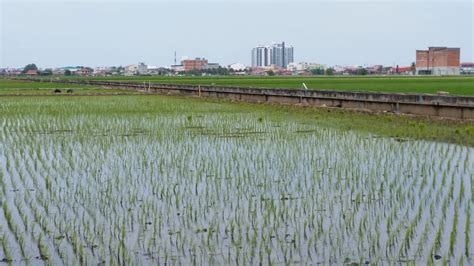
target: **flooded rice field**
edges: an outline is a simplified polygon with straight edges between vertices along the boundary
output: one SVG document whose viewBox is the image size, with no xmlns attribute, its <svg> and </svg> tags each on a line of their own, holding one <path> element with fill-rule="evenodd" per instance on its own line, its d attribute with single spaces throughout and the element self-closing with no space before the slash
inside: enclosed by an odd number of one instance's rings
<svg viewBox="0 0 474 266">
<path fill-rule="evenodd" d="M 292 117 L 276 118 L 270 113 L 248 109 L 242 111 L 216 103 L 197 108 L 195 101 L 186 104 L 185 100 L 131 103 L 110 101 L 107 108 L 76 99 L 45 99 L 1 103 L 0 127 L 0 260 L 10 264 L 104 264 L 108 265 L 205 264 L 237 264 L 246 265 L 267 264 L 443 264 L 473 264 L 474 248 L 473 239 L 474 149 L 459 145 L 372 136 L 368 134 L 319 127 L 317 123 L 305 123 Z M 153 111 L 135 111 L 145 104 L 154 104 Z"/>
</svg>

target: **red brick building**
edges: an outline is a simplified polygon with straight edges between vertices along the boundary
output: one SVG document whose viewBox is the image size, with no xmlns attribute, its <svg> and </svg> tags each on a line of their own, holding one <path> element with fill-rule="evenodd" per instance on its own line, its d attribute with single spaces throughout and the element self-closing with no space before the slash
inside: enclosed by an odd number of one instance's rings
<svg viewBox="0 0 474 266">
<path fill-rule="evenodd" d="M 207 65 L 209 61 L 203 58 L 197 58 L 195 59 L 189 59 L 181 61 L 181 63 L 183 66 L 185 71 L 202 70 L 203 65 Z"/>
<path fill-rule="evenodd" d="M 459 75 L 460 61 L 460 48 L 436 47 L 429 47 L 429 50 L 416 50 L 416 73 L 423 75 Z"/>
</svg>

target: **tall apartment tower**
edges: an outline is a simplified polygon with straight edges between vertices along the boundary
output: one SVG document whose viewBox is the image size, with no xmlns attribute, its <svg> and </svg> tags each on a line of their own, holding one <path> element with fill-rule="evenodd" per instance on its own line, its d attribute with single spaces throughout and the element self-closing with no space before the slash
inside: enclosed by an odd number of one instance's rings
<svg viewBox="0 0 474 266">
<path fill-rule="evenodd" d="M 255 67 L 261 67 L 270 65 L 269 58 L 269 54 L 268 50 L 269 48 L 261 45 L 252 49 L 252 66 Z"/>
<path fill-rule="evenodd" d="M 288 46 L 290 47 L 285 47 L 285 54 L 284 67 L 286 68 L 289 64 L 294 62 L 294 50 L 293 46 Z"/>
<path fill-rule="evenodd" d="M 261 45 L 252 49 L 251 59 L 253 67 L 263 67 L 273 65 L 278 67 L 285 68 L 289 65 L 287 64 L 294 62 L 294 50 L 293 46 L 286 47 L 284 42 L 280 43 L 277 43 L 270 46 L 265 46 Z"/>
</svg>

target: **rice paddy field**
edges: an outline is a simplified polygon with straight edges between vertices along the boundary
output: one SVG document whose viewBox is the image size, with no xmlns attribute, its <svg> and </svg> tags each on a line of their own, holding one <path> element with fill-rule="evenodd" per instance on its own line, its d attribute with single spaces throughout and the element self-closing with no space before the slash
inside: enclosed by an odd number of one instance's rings
<svg viewBox="0 0 474 266">
<path fill-rule="evenodd" d="M 204 264 L 223 265 L 359 264 L 472 265 L 474 253 L 473 232 L 474 157 L 472 124 L 405 120 L 397 117 L 375 120 L 372 115 L 329 112 L 325 110 L 225 102 L 178 97 L 154 96 L 79 97 L 3 97 L 0 102 L 0 258 L 5 264 L 54 265 L 100 264 L 111 265 Z M 400 136 L 396 131 L 390 128 L 398 124 Z M 449 139 L 453 132 L 461 137 Z"/>
<path fill-rule="evenodd" d="M 435 94 L 439 91 L 443 91 L 448 92 L 453 95 L 474 95 L 474 76 L 446 76 L 440 77 L 418 76 L 368 76 L 364 77 L 344 76 L 329 77 L 325 76 L 287 76 L 259 77 L 245 76 L 241 77 L 235 76 L 206 76 L 202 77 L 192 76 L 171 77 L 161 76 L 140 76 L 138 77 L 91 77 L 86 79 L 112 80 L 123 81 L 150 82 L 174 84 L 210 85 L 229 86 L 252 87 L 275 88 L 295 88 L 302 89 L 304 82 L 309 89 L 344 90 L 357 91 L 387 92 L 390 93 L 424 93 Z M 68 77 L 68 79 L 85 79 L 82 77 Z"/>
</svg>

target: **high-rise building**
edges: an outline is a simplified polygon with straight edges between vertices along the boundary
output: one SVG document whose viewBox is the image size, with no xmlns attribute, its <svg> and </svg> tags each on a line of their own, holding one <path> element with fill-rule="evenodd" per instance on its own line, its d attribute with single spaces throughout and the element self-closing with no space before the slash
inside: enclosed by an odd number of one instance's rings
<svg viewBox="0 0 474 266">
<path fill-rule="evenodd" d="M 259 46 L 252 49 L 252 66 L 255 67 L 259 67 L 268 66 L 269 64 L 268 47 L 264 46 Z"/>
<path fill-rule="evenodd" d="M 289 64 L 294 62 L 294 50 L 293 46 L 290 46 L 285 48 L 285 59 L 284 61 L 285 69 Z"/>
<path fill-rule="evenodd" d="M 273 65 L 278 67 L 285 68 L 289 65 L 287 64 L 294 62 L 294 50 L 293 46 L 286 47 L 284 42 L 280 43 L 277 43 L 270 46 L 265 46 L 261 45 L 252 49 L 251 59 L 253 67 L 262 67 L 269 66 Z"/>
</svg>

